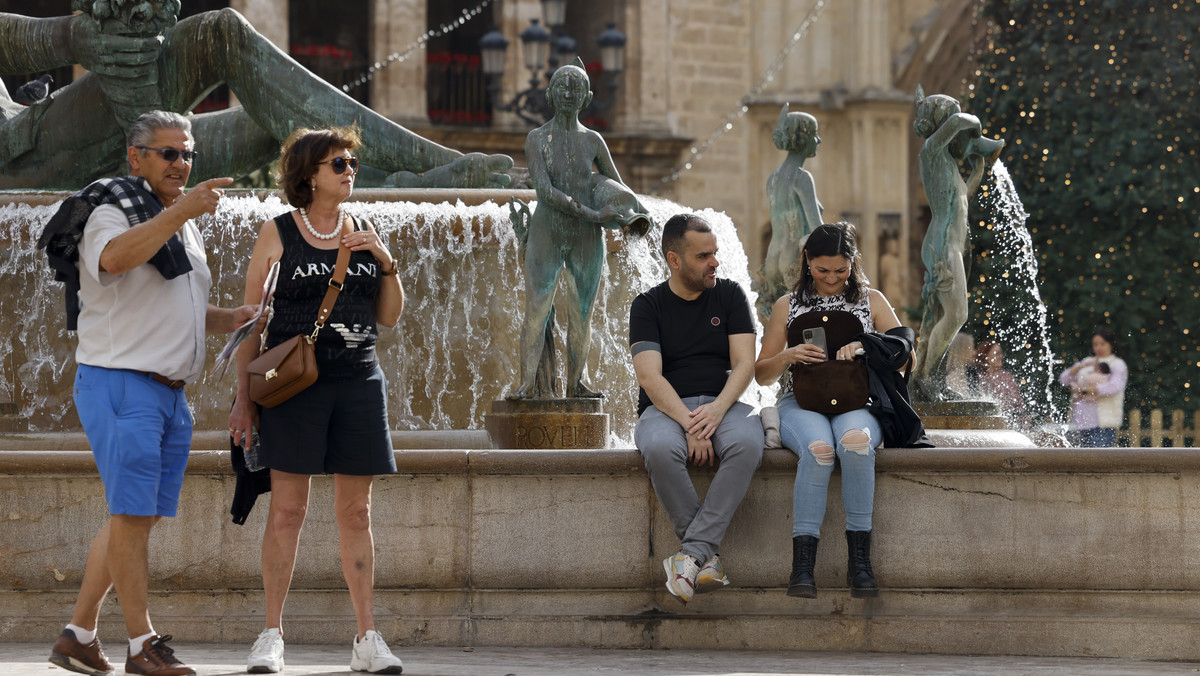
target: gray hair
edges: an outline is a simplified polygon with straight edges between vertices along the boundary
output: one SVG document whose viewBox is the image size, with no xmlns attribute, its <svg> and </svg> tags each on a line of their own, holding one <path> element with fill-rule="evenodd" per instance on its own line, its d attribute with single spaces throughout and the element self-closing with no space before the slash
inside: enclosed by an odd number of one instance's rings
<svg viewBox="0 0 1200 676">
<path fill-rule="evenodd" d="M 148 145 L 153 142 L 156 132 L 162 129 L 170 129 L 179 130 L 191 135 L 191 121 L 186 117 L 174 112 L 157 110 L 144 113 L 135 120 L 130 126 L 127 133 L 127 147 Z"/>
</svg>

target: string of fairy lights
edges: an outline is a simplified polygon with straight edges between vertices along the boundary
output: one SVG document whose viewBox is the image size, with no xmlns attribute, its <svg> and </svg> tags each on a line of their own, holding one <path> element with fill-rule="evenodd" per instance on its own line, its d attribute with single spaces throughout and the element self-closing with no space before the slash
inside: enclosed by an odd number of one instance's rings
<svg viewBox="0 0 1200 676">
<path fill-rule="evenodd" d="M 754 103 L 765 88 L 773 80 L 787 58 L 817 20 L 828 3 L 824 0 L 817 0 L 800 24 L 793 32 L 789 40 L 766 68 L 757 84 L 745 94 L 708 137 L 701 143 L 690 148 L 687 159 L 675 166 L 669 174 L 660 179 L 660 183 L 665 186 L 677 181 L 683 173 L 692 169 L 694 165 L 719 138 L 733 129 L 735 124 L 749 111 L 749 106 Z"/>
<path fill-rule="evenodd" d="M 429 40 L 445 35 L 463 26 L 468 22 L 481 14 L 490 5 L 497 0 L 483 0 L 480 4 L 470 10 L 464 8 L 458 18 L 435 29 L 430 29 L 424 33 L 402 50 L 391 54 L 385 60 L 376 62 L 371 66 L 358 78 L 341 86 L 344 92 L 348 93 L 372 80 L 376 73 L 392 65 L 404 62 L 415 52 L 424 48 Z"/>
</svg>

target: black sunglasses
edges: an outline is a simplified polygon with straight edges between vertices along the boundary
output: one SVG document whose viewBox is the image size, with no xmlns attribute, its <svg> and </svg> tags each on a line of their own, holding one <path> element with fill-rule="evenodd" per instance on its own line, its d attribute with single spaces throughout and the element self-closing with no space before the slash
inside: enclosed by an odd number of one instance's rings
<svg viewBox="0 0 1200 676">
<path fill-rule="evenodd" d="M 170 162 L 174 162 L 182 156 L 184 163 L 192 163 L 198 154 L 195 150 L 185 150 L 181 151 L 173 148 L 159 148 L 143 146 L 134 146 L 142 150 L 159 152 L 165 161 Z"/>
<path fill-rule="evenodd" d="M 319 165 L 329 163 L 334 173 L 339 175 L 345 172 L 348 165 L 356 174 L 359 166 L 358 159 L 353 157 L 349 158 L 342 157 L 338 157 L 331 160 L 316 163 Z"/>
</svg>

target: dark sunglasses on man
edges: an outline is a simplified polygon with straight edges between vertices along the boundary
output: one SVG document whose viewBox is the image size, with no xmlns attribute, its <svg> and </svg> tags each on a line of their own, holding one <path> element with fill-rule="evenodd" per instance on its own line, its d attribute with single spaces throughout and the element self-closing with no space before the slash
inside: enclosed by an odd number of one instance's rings
<svg viewBox="0 0 1200 676">
<path fill-rule="evenodd" d="M 170 162 L 174 162 L 182 156 L 184 162 L 189 164 L 193 162 L 198 153 L 192 150 L 185 150 L 181 151 L 173 148 L 159 148 L 143 146 L 134 146 L 142 150 L 159 152 L 165 161 Z"/>
<path fill-rule="evenodd" d="M 359 164 L 358 159 L 353 157 L 349 158 L 342 157 L 338 157 L 331 160 L 324 161 L 316 163 L 319 165 L 329 163 L 334 173 L 340 175 L 346 171 L 347 166 L 357 174 Z"/>
</svg>

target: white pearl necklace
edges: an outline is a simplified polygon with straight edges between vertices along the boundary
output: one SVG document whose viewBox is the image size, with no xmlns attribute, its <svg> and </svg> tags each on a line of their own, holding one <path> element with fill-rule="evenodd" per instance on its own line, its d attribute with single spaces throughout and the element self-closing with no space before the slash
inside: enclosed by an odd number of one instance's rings
<svg viewBox="0 0 1200 676">
<path fill-rule="evenodd" d="M 300 208 L 299 211 L 302 221 L 310 233 L 316 238 L 320 240 L 329 240 L 333 239 L 339 235 L 341 230 L 341 225 L 343 221 L 343 213 L 340 205 L 337 212 L 336 228 L 331 232 L 327 234 L 319 233 L 311 223 L 308 216 L 305 208 Z"/>
</svg>

